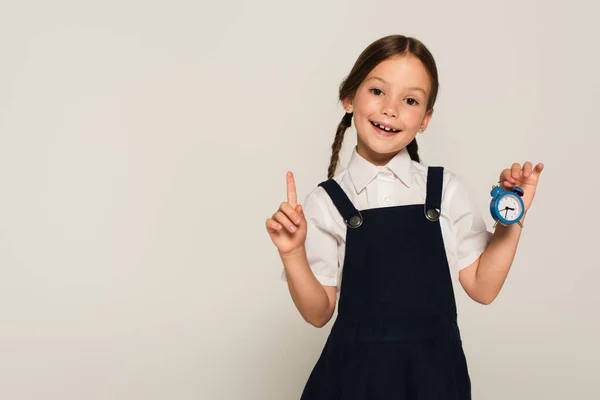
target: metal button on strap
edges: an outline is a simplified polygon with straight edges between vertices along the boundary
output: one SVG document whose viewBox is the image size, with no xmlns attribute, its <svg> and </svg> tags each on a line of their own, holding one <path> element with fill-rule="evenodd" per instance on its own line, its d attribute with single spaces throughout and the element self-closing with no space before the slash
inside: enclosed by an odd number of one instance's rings
<svg viewBox="0 0 600 400">
<path fill-rule="evenodd" d="M 433 222 L 437 221 L 439 218 L 439 210 L 438 210 L 434 208 L 428 208 L 430 209 L 426 209 L 425 215 L 427 219 Z"/>
<path fill-rule="evenodd" d="M 363 221 L 362 214 L 361 216 L 360 212 L 356 215 L 355 215 L 352 217 L 346 222 L 349 227 L 353 228 L 357 228 L 361 226 Z"/>
</svg>

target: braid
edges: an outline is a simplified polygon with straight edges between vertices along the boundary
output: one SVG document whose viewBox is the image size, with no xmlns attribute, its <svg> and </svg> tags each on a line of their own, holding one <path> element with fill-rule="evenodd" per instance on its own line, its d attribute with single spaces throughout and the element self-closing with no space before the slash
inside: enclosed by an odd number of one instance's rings
<svg viewBox="0 0 600 400">
<path fill-rule="evenodd" d="M 332 147 L 332 153 L 328 170 L 328 179 L 330 179 L 334 176 L 337 166 L 339 159 L 339 153 L 341 149 L 346 129 L 351 126 L 352 118 L 352 113 L 346 113 L 339 124 L 336 133 Z"/>
<path fill-rule="evenodd" d="M 415 137 L 406 147 L 408 152 L 410 156 L 410 157 L 413 161 L 420 162 L 420 159 L 418 153 L 418 145 Z"/>
</svg>

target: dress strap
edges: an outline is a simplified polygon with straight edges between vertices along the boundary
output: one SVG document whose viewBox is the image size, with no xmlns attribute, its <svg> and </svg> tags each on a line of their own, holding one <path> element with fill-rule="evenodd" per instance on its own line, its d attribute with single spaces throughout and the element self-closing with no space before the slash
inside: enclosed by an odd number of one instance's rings
<svg viewBox="0 0 600 400">
<path fill-rule="evenodd" d="M 424 213 L 427 219 L 433 222 L 437 221 L 439 218 L 441 207 L 443 180 L 443 167 L 435 166 L 430 166 L 428 168 L 426 200 Z"/>
<path fill-rule="evenodd" d="M 332 178 L 320 183 L 319 186 L 323 187 L 330 197 L 338 211 L 339 211 L 345 222 L 350 228 L 357 228 L 362 225 L 363 219 L 362 215 L 359 210 L 356 209 L 344 191 L 337 182 Z"/>
</svg>

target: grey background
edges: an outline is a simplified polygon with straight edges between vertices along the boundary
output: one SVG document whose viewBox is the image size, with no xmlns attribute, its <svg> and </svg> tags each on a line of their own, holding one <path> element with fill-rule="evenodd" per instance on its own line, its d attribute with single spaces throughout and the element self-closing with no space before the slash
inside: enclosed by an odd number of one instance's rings
<svg viewBox="0 0 600 400">
<path fill-rule="evenodd" d="M 421 39 L 435 55 L 442 86 L 432 122 L 419 142 L 423 163 L 443 165 L 461 177 L 490 228 L 489 191 L 502 169 L 529 160 L 546 164 L 507 283 L 497 300 L 487 308 L 474 303 L 457 287 L 460 320 L 476 399 L 599 399 L 598 241 L 597 114 L 599 87 L 597 4 L 583 1 L 431 2 L 366 1 L 291 2 L 271 1 L 19 1 L 0 1 L 0 371 L 0 399 L 294 399 L 298 396 L 330 330 L 309 327 L 297 312 L 280 277 L 281 263 L 263 225 L 285 197 L 285 170 L 295 171 L 300 200 L 325 177 L 334 133 L 343 111 L 336 98 L 338 85 L 364 47 L 384 34 L 401 33 Z M 345 165 L 356 133 L 348 131 L 341 165 Z"/>
</svg>

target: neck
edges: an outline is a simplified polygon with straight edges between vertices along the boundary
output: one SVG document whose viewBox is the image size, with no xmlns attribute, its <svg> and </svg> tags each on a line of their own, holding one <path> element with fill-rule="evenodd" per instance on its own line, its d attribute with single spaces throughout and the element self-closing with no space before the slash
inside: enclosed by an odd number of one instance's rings
<svg viewBox="0 0 600 400">
<path fill-rule="evenodd" d="M 374 165 L 379 166 L 384 166 L 389 163 L 389 162 L 395 155 L 399 153 L 398 151 L 391 153 L 387 153 L 383 154 L 374 152 L 366 146 L 358 142 L 357 147 L 357 153 L 362 157 Z"/>
</svg>

